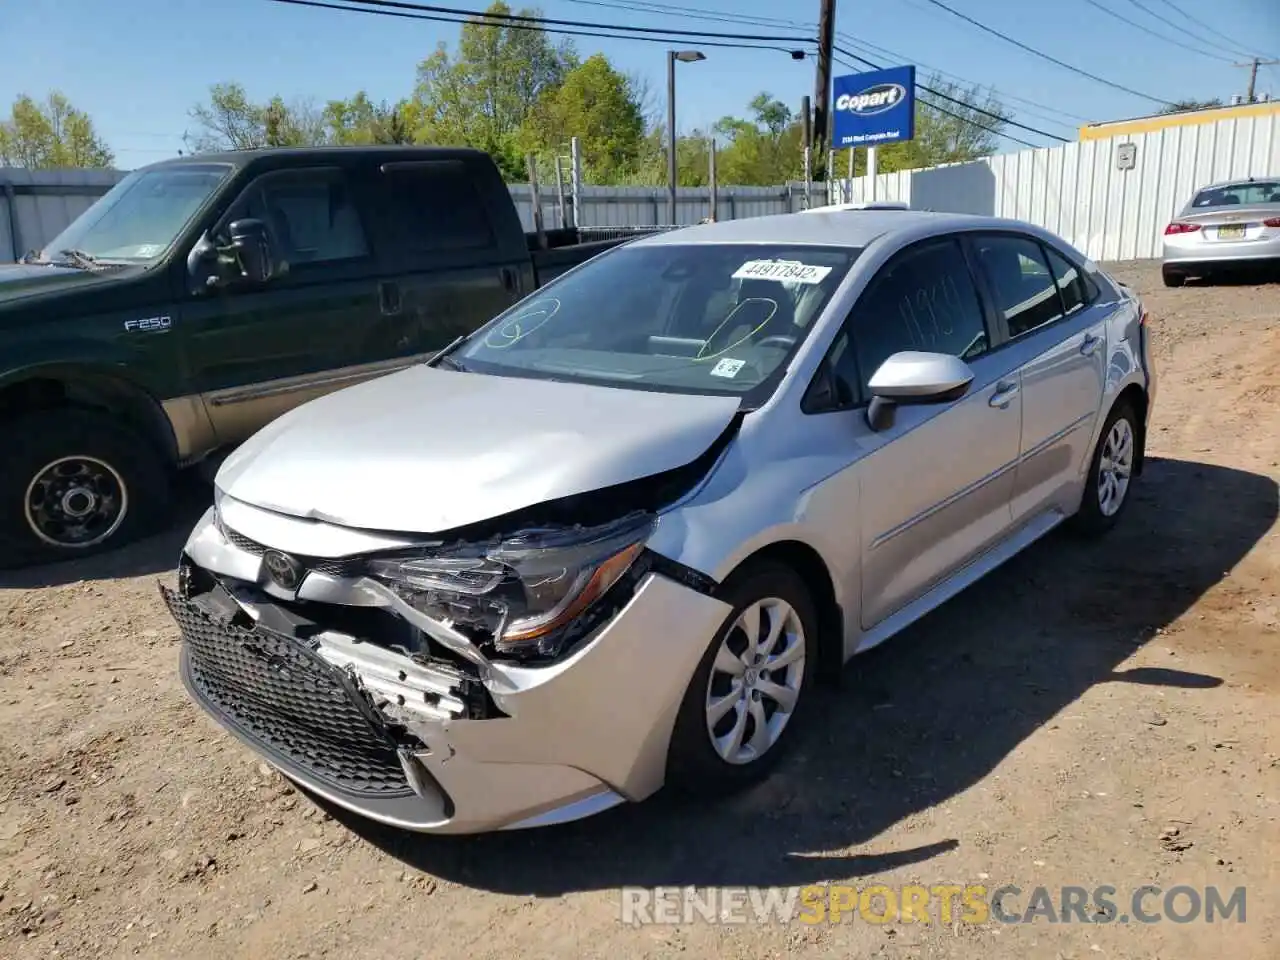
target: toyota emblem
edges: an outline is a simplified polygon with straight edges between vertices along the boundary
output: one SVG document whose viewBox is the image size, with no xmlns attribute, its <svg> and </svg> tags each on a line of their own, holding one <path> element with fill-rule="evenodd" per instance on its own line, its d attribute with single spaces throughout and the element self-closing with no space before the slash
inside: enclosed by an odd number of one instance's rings
<svg viewBox="0 0 1280 960">
<path fill-rule="evenodd" d="M 305 571 L 301 563 L 294 558 L 274 549 L 266 551 L 263 555 L 263 562 L 270 577 L 277 585 L 285 589 L 294 590 L 299 586 Z"/>
</svg>

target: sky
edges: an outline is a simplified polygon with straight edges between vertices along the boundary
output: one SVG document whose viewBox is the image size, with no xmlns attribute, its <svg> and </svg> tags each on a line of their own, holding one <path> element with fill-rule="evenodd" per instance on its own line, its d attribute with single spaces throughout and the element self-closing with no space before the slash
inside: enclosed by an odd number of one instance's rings
<svg viewBox="0 0 1280 960">
<path fill-rule="evenodd" d="M 281 4 L 260 0 L 0 0 L 0 118 L 21 92 L 40 98 L 57 89 L 90 115 L 124 170 L 162 159 L 184 148 L 183 133 L 194 128 L 188 112 L 219 81 L 239 81 L 256 101 L 279 95 L 322 103 L 364 90 L 375 100 L 396 101 L 412 92 L 416 65 L 442 41 L 454 47 L 459 26 Z M 1251 55 L 1280 59 L 1280 0 L 943 0 L 947 5 L 1038 50 L 1108 81 L 1160 100 L 1223 98 L 1245 93 L 1248 70 L 1230 65 Z M 838 45 L 884 66 L 914 63 L 921 81 L 933 70 L 994 88 L 1021 123 L 1072 140 L 1080 123 L 1154 114 L 1160 103 L 1063 69 L 959 19 L 927 0 L 836 0 Z M 677 65 L 677 122 L 681 131 L 708 126 L 726 114 L 743 114 L 750 99 L 762 90 L 798 108 L 802 96 L 813 93 L 815 60 L 793 61 L 783 51 L 720 49 L 690 38 L 680 46 L 704 51 L 706 61 Z M 615 24 L 779 36 L 814 36 L 819 0 L 788 5 L 762 0 L 542 0 L 534 5 L 547 17 Z M 665 43 L 574 36 L 580 55 L 604 52 L 619 69 L 644 75 L 654 93 L 654 107 L 665 109 Z M 1280 99 L 1280 64 L 1259 70 L 1257 91 Z M 481 10 L 488 0 L 435 0 L 436 5 Z M 1035 133 L 1012 129 L 1008 132 L 1039 147 L 1057 142 Z M 746 22 L 761 19 L 798 22 L 800 29 Z M 1214 28 L 1214 34 L 1180 16 L 1177 7 Z M 835 74 L 854 72 L 836 64 Z M 1001 149 L 1021 149 L 1006 140 Z"/>
</svg>

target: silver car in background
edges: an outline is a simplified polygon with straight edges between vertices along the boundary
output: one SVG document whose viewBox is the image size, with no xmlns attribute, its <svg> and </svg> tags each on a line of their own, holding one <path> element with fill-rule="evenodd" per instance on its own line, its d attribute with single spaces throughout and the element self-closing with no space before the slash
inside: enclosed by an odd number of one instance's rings
<svg viewBox="0 0 1280 960">
<path fill-rule="evenodd" d="M 1166 228 L 1164 235 L 1162 272 L 1164 284 L 1170 287 L 1182 286 L 1188 277 L 1210 278 L 1231 269 L 1269 266 L 1280 269 L 1280 178 L 1246 179 L 1210 185 L 1201 189 Z"/>
<path fill-rule="evenodd" d="M 813 683 L 893 635 L 1070 518 L 1080 530 L 1098 535 L 1118 522 L 1139 473 L 1156 385 L 1142 303 L 1055 235 L 1016 221 L 896 210 L 793 215 L 710 224 L 640 239 L 571 270 L 428 363 L 338 392 L 282 416 L 229 456 L 216 478 L 216 500 L 184 545 L 177 589 L 163 591 L 182 632 L 181 672 L 190 695 L 222 724 L 312 794 L 384 823 L 423 832 L 470 833 L 570 821 L 669 787 L 714 793 L 760 779 L 784 754 L 811 706 Z"/>
</svg>

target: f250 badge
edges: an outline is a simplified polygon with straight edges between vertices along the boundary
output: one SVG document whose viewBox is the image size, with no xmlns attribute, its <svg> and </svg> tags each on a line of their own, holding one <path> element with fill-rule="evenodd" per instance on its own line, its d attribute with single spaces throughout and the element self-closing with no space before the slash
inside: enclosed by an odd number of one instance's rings
<svg viewBox="0 0 1280 960">
<path fill-rule="evenodd" d="M 171 328 L 171 317 L 167 315 L 124 321 L 124 329 L 129 332 L 149 332 L 164 331 Z"/>
</svg>

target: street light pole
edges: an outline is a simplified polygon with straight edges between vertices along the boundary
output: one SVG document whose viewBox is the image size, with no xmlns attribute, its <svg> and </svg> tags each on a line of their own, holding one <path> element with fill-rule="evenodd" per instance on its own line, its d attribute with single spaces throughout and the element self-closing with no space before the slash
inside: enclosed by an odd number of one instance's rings
<svg viewBox="0 0 1280 960">
<path fill-rule="evenodd" d="M 677 193 L 676 168 L 676 146 L 675 142 L 676 132 L 675 109 L 675 75 L 676 51 L 672 50 L 668 52 L 667 76 L 668 112 L 667 124 L 668 142 L 668 225 L 676 225 Z"/>
<path fill-rule="evenodd" d="M 670 225 L 675 226 L 677 214 L 676 131 L 675 112 L 675 65 L 677 61 L 689 63 L 707 59 L 700 51 L 692 50 L 677 51 L 669 49 L 667 66 L 668 108 L 667 129 L 668 137 L 668 220 Z"/>
</svg>

